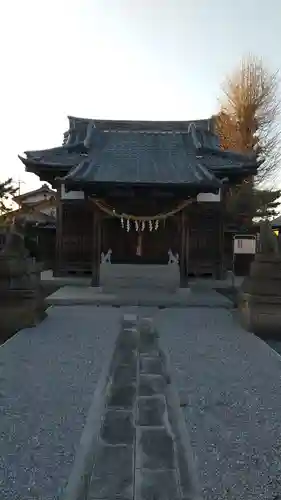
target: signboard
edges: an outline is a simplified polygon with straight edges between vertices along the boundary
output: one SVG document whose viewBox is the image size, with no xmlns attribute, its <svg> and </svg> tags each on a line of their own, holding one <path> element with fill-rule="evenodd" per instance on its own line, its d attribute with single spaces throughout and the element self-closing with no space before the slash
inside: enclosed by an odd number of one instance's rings
<svg viewBox="0 0 281 500">
<path fill-rule="evenodd" d="M 248 255 L 252 254 L 252 255 L 256 253 L 256 248 L 257 244 L 255 235 L 238 235 L 234 236 L 234 255 L 241 254 L 248 254 Z"/>
<path fill-rule="evenodd" d="M 66 192 L 64 184 L 62 184 L 61 187 L 61 199 L 66 200 L 83 200 L 84 198 L 84 192 L 82 191 L 70 191 Z"/>
<path fill-rule="evenodd" d="M 208 193 L 199 193 L 197 196 L 197 201 L 200 202 L 220 202 L 221 198 L 221 190 L 219 190 L 218 194 Z"/>
</svg>

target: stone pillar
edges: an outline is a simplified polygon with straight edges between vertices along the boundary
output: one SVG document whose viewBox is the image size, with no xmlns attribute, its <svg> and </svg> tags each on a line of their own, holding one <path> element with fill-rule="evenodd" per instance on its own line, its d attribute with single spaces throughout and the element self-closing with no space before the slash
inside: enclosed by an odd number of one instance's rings
<svg viewBox="0 0 281 500">
<path fill-rule="evenodd" d="M 189 233 L 188 222 L 185 210 L 182 210 L 180 217 L 180 253 L 179 257 L 180 277 L 180 288 L 188 288 L 188 260 L 189 240 L 188 242 L 189 237 Z"/>
<path fill-rule="evenodd" d="M 91 287 L 99 287 L 100 283 L 100 270 L 101 248 L 101 215 L 98 209 L 94 206 L 93 213 L 93 244 L 92 267 L 92 274 Z"/>
</svg>

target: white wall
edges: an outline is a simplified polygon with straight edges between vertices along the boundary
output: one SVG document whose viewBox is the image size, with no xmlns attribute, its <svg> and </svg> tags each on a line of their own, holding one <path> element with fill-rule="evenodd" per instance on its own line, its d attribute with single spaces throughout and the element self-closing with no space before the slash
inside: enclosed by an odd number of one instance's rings
<svg viewBox="0 0 281 500">
<path fill-rule="evenodd" d="M 66 200 L 83 200 L 84 198 L 84 192 L 82 191 L 70 191 L 66 192 L 64 184 L 62 184 L 61 187 L 61 199 Z"/>
</svg>

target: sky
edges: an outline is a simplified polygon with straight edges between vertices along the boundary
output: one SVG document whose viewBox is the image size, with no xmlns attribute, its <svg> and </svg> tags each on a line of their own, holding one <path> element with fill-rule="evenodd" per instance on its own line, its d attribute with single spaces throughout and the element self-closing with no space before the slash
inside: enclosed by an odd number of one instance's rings
<svg viewBox="0 0 281 500">
<path fill-rule="evenodd" d="M 281 67 L 281 0 L 43 0 L 7 0 L 0 2 L 0 48 L 1 74 L 0 97 L 0 126 L 1 148 L 0 181 L 12 176 L 16 182 L 21 181 L 21 193 L 39 187 L 40 183 L 36 176 L 24 173 L 24 168 L 17 156 L 27 150 L 44 149 L 61 145 L 64 133 L 68 127 L 67 115 L 91 118 L 117 119 L 186 120 L 208 117 L 216 111 L 223 81 L 237 66 L 242 57 L 250 52 L 262 58 L 269 69 L 275 71 Z"/>
</svg>

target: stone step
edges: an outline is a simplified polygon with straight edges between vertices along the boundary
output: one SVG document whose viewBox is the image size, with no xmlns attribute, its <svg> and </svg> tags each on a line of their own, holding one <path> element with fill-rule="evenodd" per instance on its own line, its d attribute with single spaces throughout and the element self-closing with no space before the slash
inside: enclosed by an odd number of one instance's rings
<svg viewBox="0 0 281 500">
<path fill-rule="evenodd" d="M 65 286 L 61 288 L 46 298 L 46 302 L 48 306 L 90 305 L 111 305 L 117 307 L 134 305 L 134 306 L 167 308 L 172 307 L 219 307 L 231 309 L 233 305 L 229 299 L 213 290 L 192 288 L 190 289 L 179 289 L 175 292 L 159 291 L 148 289 L 131 288 L 126 290 L 122 289 L 117 290 L 113 293 L 105 293 L 102 288 Z"/>
<path fill-rule="evenodd" d="M 115 264 L 102 264 L 100 271 L 100 281 L 101 285 L 105 291 L 112 291 L 123 288 L 128 289 L 132 288 L 147 289 L 161 289 L 174 290 L 178 288 L 179 284 L 179 269 L 178 265 L 137 265 Z"/>
</svg>

